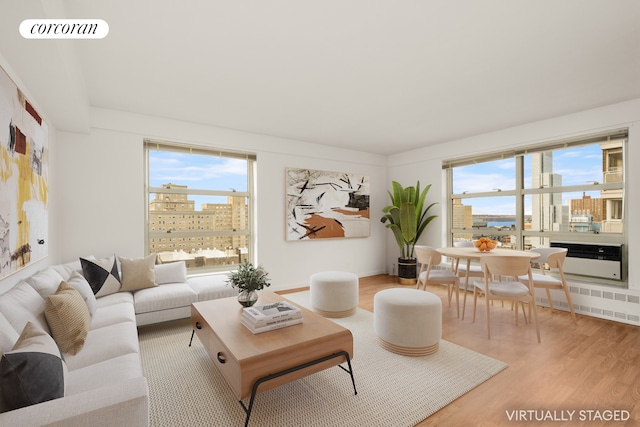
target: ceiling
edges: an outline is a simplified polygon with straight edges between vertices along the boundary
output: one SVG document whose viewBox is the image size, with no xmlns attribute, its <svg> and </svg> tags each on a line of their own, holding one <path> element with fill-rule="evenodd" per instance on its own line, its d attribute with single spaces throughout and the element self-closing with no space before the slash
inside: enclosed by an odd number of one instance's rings
<svg viewBox="0 0 640 427">
<path fill-rule="evenodd" d="M 633 0 L 485 0 L 324 0 L 320 1 L 288 0 L 234 1 L 206 0 L 20 0 L 0 0 L 0 52 L 31 96 L 58 130 L 87 131 L 90 121 L 90 107 L 120 110 L 359 150 L 384 155 L 576 112 L 640 97 L 640 2 Z M 31 18 L 101 18 L 109 24 L 109 35 L 101 40 L 26 40 L 17 33 L 20 21 Z"/>
</svg>

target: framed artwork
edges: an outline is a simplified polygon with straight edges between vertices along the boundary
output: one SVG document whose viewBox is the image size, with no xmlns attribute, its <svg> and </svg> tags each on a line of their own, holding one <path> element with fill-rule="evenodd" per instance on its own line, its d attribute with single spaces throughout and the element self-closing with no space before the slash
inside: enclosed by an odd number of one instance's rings
<svg viewBox="0 0 640 427">
<path fill-rule="evenodd" d="M 48 255 L 48 127 L 36 110 L 6 73 L 0 67 L 0 278 L 7 276 Z"/>
<path fill-rule="evenodd" d="M 311 239 L 367 237 L 370 235 L 370 208 L 369 204 L 370 192 L 368 176 L 346 173 L 294 168 L 286 168 L 286 213 L 287 217 L 286 238 L 289 242 Z"/>
</svg>

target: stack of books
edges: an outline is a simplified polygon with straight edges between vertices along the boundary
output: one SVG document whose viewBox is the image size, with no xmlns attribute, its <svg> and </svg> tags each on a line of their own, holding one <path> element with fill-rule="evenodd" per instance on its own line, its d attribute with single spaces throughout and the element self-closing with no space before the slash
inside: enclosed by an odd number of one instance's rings
<svg viewBox="0 0 640 427">
<path fill-rule="evenodd" d="M 285 327 L 301 323 L 303 322 L 302 312 L 299 308 L 285 301 L 280 301 L 274 303 L 244 308 L 241 320 L 242 324 L 248 328 L 252 333 L 256 334 Z"/>
</svg>

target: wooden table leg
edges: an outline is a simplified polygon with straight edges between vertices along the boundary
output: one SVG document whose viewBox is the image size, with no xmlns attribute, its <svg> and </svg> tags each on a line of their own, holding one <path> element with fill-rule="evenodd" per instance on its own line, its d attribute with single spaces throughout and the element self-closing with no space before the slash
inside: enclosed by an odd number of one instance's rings
<svg viewBox="0 0 640 427">
<path fill-rule="evenodd" d="M 466 301 L 468 289 L 469 274 L 470 268 L 470 263 L 471 261 L 469 257 L 467 260 L 466 268 L 465 283 L 464 292 L 463 303 L 462 320 L 464 320 L 465 311 L 466 307 Z"/>
</svg>

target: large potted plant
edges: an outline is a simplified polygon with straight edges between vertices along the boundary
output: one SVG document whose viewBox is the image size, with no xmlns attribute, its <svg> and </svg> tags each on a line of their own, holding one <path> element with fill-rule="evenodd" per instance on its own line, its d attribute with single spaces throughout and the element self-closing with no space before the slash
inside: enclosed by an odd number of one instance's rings
<svg viewBox="0 0 640 427">
<path fill-rule="evenodd" d="M 414 247 L 427 226 L 437 215 L 428 216 L 428 212 L 436 203 L 432 203 L 425 208 L 426 197 L 431 185 L 426 186 L 421 193 L 419 180 L 416 185 L 405 188 L 398 182 L 392 181 L 392 187 L 393 193 L 388 191 L 392 204 L 383 208 L 384 216 L 380 219 L 393 233 L 400 250 L 400 255 L 398 259 L 398 279 L 401 284 L 415 284 L 417 280 L 417 261 L 414 255 Z"/>
<path fill-rule="evenodd" d="M 252 263 L 245 261 L 239 265 L 238 269 L 229 273 L 227 283 L 239 290 L 238 301 L 240 304 L 246 307 L 252 306 L 258 299 L 257 291 L 270 286 L 267 272 L 262 266 L 255 267 Z"/>
</svg>

